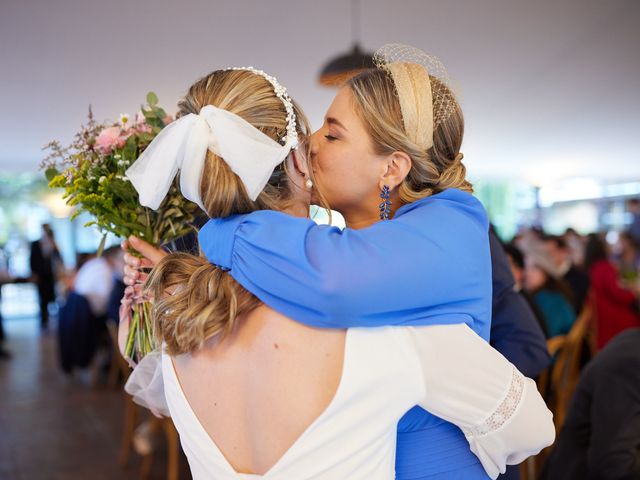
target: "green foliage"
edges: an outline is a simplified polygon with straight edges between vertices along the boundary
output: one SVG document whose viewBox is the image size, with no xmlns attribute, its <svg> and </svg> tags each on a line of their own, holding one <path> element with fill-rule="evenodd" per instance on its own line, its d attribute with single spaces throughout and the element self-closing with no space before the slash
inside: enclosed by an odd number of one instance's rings
<svg viewBox="0 0 640 480">
<path fill-rule="evenodd" d="M 45 176 L 48 182 L 51 182 L 54 178 L 55 177 L 59 175 L 58 169 L 51 167 L 45 171 Z"/>
<path fill-rule="evenodd" d="M 69 147 L 64 148 L 57 142 L 52 142 L 46 147 L 50 153 L 41 166 L 49 183 L 49 187 L 64 189 L 63 197 L 68 205 L 76 207 L 73 218 L 83 211 L 90 213 L 95 219 L 86 226 L 97 226 L 103 233 L 110 232 L 120 237 L 138 236 L 155 245 L 181 237 L 191 230 L 197 206 L 183 198 L 175 181 L 160 207 L 155 211 L 140 205 L 137 192 L 125 174 L 127 170 L 166 124 L 167 112 L 158 106 L 157 96 L 151 91 L 147 96 L 147 106 L 142 109 L 145 121 L 136 125 L 102 124 L 95 123 L 90 109 L 89 119 Z M 108 127 L 112 132 L 114 127 L 119 128 L 120 135 L 110 143 L 100 136 Z"/>
<path fill-rule="evenodd" d="M 146 99 L 149 106 L 151 107 L 155 107 L 158 103 L 158 99 L 157 95 L 153 92 L 148 92 Z"/>
</svg>

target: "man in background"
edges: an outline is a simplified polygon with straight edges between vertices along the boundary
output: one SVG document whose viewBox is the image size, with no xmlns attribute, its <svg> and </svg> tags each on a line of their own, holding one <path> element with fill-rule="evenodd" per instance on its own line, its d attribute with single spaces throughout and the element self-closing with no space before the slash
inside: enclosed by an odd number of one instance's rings
<svg viewBox="0 0 640 480">
<path fill-rule="evenodd" d="M 90 259 L 83 264 L 78 271 L 74 283 L 73 288 L 74 292 L 85 297 L 89 303 L 93 315 L 97 318 L 106 317 L 109 300 L 114 286 L 114 279 L 123 272 L 124 264 L 123 258 L 124 253 L 119 246 L 113 246 L 105 250 L 100 257 L 95 257 Z"/>
<path fill-rule="evenodd" d="M 1 247 L 0 249 L 0 359 L 7 359 L 11 357 L 10 353 L 6 350 L 4 344 L 6 339 L 3 325 L 3 321 L 1 309 L 1 295 L 2 285 L 11 281 L 11 278 L 8 272 L 8 267 L 7 263 L 6 258 Z"/>
<path fill-rule="evenodd" d="M 49 320 L 48 305 L 55 300 L 56 265 L 60 262 L 61 257 L 50 225 L 44 224 L 42 227 L 43 233 L 40 239 L 31 243 L 30 264 L 32 275 L 32 281 L 36 284 L 39 297 L 41 323 L 41 327 L 44 331 L 48 326 Z"/>
<path fill-rule="evenodd" d="M 631 234 L 637 242 L 640 242 L 640 199 L 635 198 L 628 201 L 628 209 L 632 216 L 632 221 L 629 230 Z"/>
</svg>

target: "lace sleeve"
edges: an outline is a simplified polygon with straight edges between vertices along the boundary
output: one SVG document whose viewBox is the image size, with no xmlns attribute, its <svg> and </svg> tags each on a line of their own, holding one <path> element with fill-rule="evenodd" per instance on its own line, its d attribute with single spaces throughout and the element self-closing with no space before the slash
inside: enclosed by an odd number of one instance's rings
<svg viewBox="0 0 640 480">
<path fill-rule="evenodd" d="M 501 428 L 505 423 L 509 421 L 516 411 L 521 402 L 525 384 L 525 377 L 512 365 L 512 377 L 506 395 L 502 401 L 494 411 L 481 425 L 462 429 L 467 437 L 473 436 L 478 437 L 488 434 Z"/>
<path fill-rule="evenodd" d="M 488 475 L 493 478 L 504 472 L 507 464 L 517 464 L 553 442 L 555 435 L 551 412 L 547 408 L 533 381 L 525 377 L 498 352 L 465 325 L 418 327 L 411 328 L 421 377 L 424 387 L 423 397 L 419 403 L 421 407 L 461 428 L 470 444 L 470 448 L 480 460 Z"/>
</svg>

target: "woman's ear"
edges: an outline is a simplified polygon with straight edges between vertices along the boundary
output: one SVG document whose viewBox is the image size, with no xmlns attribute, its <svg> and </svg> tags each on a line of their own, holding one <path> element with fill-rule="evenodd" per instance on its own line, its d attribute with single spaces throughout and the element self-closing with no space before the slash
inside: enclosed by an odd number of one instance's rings
<svg viewBox="0 0 640 480">
<path fill-rule="evenodd" d="M 308 163 L 306 157 L 303 152 L 302 149 L 298 148 L 291 151 L 291 159 L 294 169 L 294 171 L 302 177 L 309 178 L 309 168 Z"/>
<path fill-rule="evenodd" d="M 408 154 L 400 151 L 396 151 L 387 156 L 386 161 L 386 167 L 380 179 L 380 188 L 386 185 L 392 190 L 401 184 L 410 172 L 412 165 L 412 161 Z"/>
</svg>

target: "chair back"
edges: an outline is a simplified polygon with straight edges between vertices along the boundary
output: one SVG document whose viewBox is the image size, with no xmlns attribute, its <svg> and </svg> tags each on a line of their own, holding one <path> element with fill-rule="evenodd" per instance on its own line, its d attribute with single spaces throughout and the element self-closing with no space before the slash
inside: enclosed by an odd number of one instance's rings
<svg viewBox="0 0 640 480">
<path fill-rule="evenodd" d="M 547 346 L 548 352 L 553 361 L 539 376 L 537 380 L 537 386 L 540 393 L 545 400 L 545 401 L 549 402 L 549 387 L 550 379 L 554 371 L 558 368 L 558 364 L 557 360 L 559 356 L 559 352 L 563 349 L 566 343 L 566 335 L 558 335 L 547 340 Z"/>
<path fill-rule="evenodd" d="M 588 302 L 584 307 L 571 329 L 567 335 L 564 345 L 561 349 L 556 360 L 557 364 L 553 368 L 550 385 L 555 399 L 554 406 L 554 421 L 558 430 L 560 429 L 564 422 L 569 403 L 577 384 L 580 373 L 580 361 L 583 347 L 590 329 L 592 321 L 592 307 Z"/>
</svg>

